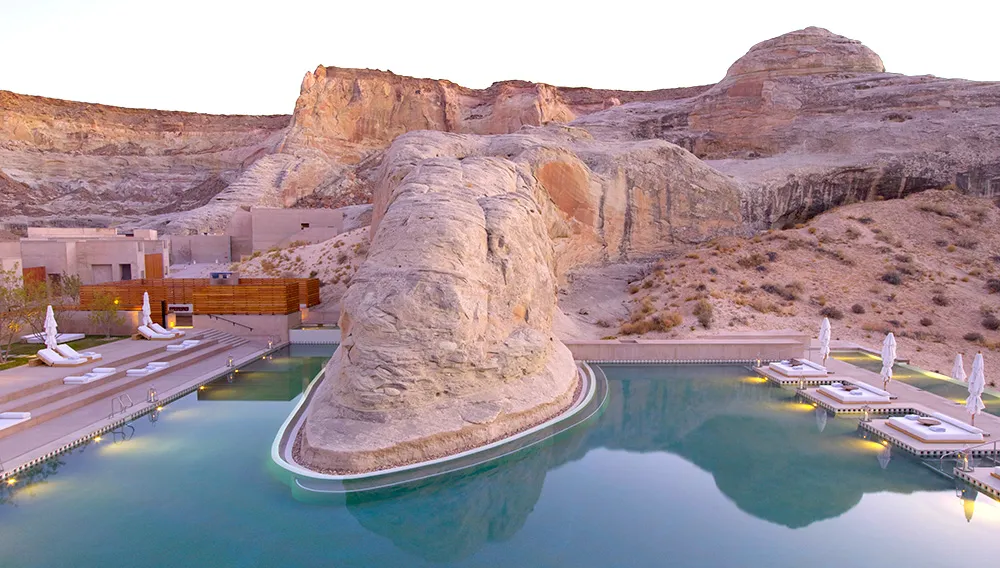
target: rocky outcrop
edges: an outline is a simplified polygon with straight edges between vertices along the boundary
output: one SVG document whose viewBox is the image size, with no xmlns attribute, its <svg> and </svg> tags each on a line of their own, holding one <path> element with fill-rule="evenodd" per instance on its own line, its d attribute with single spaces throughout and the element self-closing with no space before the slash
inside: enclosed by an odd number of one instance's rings
<svg viewBox="0 0 1000 568">
<path fill-rule="evenodd" d="M 505 135 L 481 136 L 419 131 L 400 136 L 385 154 L 375 192 L 371 249 L 343 299 L 341 312 L 342 344 L 308 409 L 298 459 L 319 470 L 366 471 L 429 459 L 502 438 L 553 416 L 569 405 L 577 385 L 571 354 L 552 334 L 557 278 L 563 268 L 612 256 L 616 259 L 662 247 L 665 241 L 697 241 L 741 231 L 739 188 L 680 148 L 662 141 L 597 144 L 585 133 L 571 129 L 543 128 Z"/>
<path fill-rule="evenodd" d="M 42 219 L 52 223 L 73 223 L 88 219 L 103 224 L 144 216 L 166 208 L 193 206 L 205 201 L 204 193 L 219 192 L 262 156 L 274 150 L 288 124 L 288 116 L 216 116 L 192 113 L 138 110 L 33 97 L 0 91 L 0 174 L 28 190 L 5 192 L 3 220 L 22 223 Z"/>
<path fill-rule="evenodd" d="M 1000 147 L 992 142 L 1000 133 L 1000 84 L 885 73 L 879 56 L 859 43 L 818 28 L 809 28 L 760 43 L 732 66 L 723 81 L 694 97 L 680 100 L 627 104 L 577 119 L 573 124 L 602 138 L 629 139 L 660 138 L 685 147 L 714 168 L 747 184 L 745 217 L 757 228 L 796 222 L 833 206 L 868 199 L 900 197 L 916 191 L 953 184 L 974 195 L 995 195 L 1000 187 Z"/>
</svg>

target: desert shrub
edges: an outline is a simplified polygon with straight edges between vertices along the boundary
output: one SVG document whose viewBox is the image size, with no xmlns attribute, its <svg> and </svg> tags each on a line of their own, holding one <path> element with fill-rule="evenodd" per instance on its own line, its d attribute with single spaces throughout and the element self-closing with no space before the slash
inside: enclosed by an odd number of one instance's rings
<svg viewBox="0 0 1000 568">
<path fill-rule="evenodd" d="M 811 227 L 808 229 L 808 233 L 810 234 L 814 234 L 818 231 L 817 230 L 815 227 Z"/>
<path fill-rule="evenodd" d="M 931 301 L 936 305 L 944 307 L 950 305 L 950 300 L 945 296 L 941 294 L 937 294 L 931 297 Z"/>
<path fill-rule="evenodd" d="M 747 305 L 756 311 L 763 314 L 770 313 L 775 313 L 780 311 L 777 305 L 762 298 L 754 298 L 749 301 Z"/>
<path fill-rule="evenodd" d="M 994 294 L 1000 292 L 1000 279 L 990 279 L 986 282 L 985 286 L 987 290 L 990 294 Z"/>
<path fill-rule="evenodd" d="M 902 277 L 899 272 L 893 271 L 882 274 L 880 279 L 885 282 L 894 285 L 900 285 L 902 282 Z"/>
<path fill-rule="evenodd" d="M 934 242 L 935 245 L 939 247 L 944 247 L 948 246 L 948 241 L 944 239 L 936 239 Z"/>
<path fill-rule="evenodd" d="M 628 287 L 628 290 L 629 294 L 633 294 L 637 293 L 640 289 L 638 285 L 632 285 Z"/>
<path fill-rule="evenodd" d="M 949 245 L 946 247 L 946 251 L 949 252 L 955 252 L 957 249 L 958 248 L 954 245 Z"/>
<path fill-rule="evenodd" d="M 920 325 L 927 327 L 931 326 L 934 322 L 930 319 L 932 318 L 924 317 L 919 320 Z"/>
<path fill-rule="evenodd" d="M 978 246 L 978 241 L 971 239 L 960 239 L 955 242 L 956 246 L 969 250 L 975 250 Z"/>
<path fill-rule="evenodd" d="M 981 333 L 977 332 L 971 332 L 964 334 L 963 339 L 970 342 L 980 342 L 984 341 L 984 337 Z"/>
<path fill-rule="evenodd" d="M 880 334 L 886 334 L 894 329 L 889 325 L 884 322 L 865 322 L 862 326 L 862 330 L 870 332 L 874 332 Z"/>
<path fill-rule="evenodd" d="M 642 287 L 642 288 L 647 289 L 651 288 L 654 284 L 652 280 L 647 280 L 643 282 Z"/>
<path fill-rule="evenodd" d="M 840 320 L 844 317 L 844 313 L 838 308 L 831 306 L 825 306 L 820 311 L 820 315 L 836 320 Z"/>
<path fill-rule="evenodd" d="M 628 322 L 622 325 L 619 332 L 624 335 L 633 335 L 646 333 L 656 331 L 667 331 L 681 324 L 683 319 L 678 312 L 662 312 L 664 313 L 655 314 L 650 317 Z"/>
<path fill-rule="evenodd" d="M 693 253 L 687 253 L 684 258 L 692 259 L 698 260 L 700 257 L 697 253 L 691 252 Z"/>
<path fill-rule="evenodd" d="M 738 293 L 743 294 L 748 294 L 754 291 L 756 289 L 753 287 L 745 284 L 741 284 L 734 290 Z"/>
<path fill-rule="evenodd" d="M 897 254 L 893 257 L 897 262 L 904 263 L 909 263 L 913 262 L 913 255 L 902 253 L 904 254 Z"/>
<path fill-rule="evenodd" d="M 338 265 L 342 265 L 346 263 L 349 259 L 349 256 L 345 253 L 341 252 L 343 253 L 338 254 L 337 259 L 337 261 Z"/>
<path fill-rule="evenodd" d="M 860 304 L 856 303 L 851 307 L 851 311 L 856 314 L 864 314 L 866 311 L 864 307 Z"/>
<path fill-rule="evenodd" d="M 604 328 L 608 328 L 611 326 L 609 322 L 605 320 L 601 319 L 602 320 L 598 320 L 594 323 L 599 327 Z"/>
<path fill-rule="evenodd" d="M 986 329 L 993 331 L 1000 329 L 1000 318 L 998 318 L 994 315 L 991 314 L 984 317 L 981 322 L 982 326 Z"/>
<path fill-rule="evenodd" d="M 858 222 L 866 225 L 874 223 L 874 219 L 870 217 L 866 216 L 857 219 Z"/>
<path fill-rule="evenodd" d="M 768 251 L 766 254 L 767 258 L 769 262 L 776 262 L 778 259 L 778 253 L 773 251 Z"/>
<path fill-rule="evenodd" d="M 845 231 L 845 237 L 851 240 L 855 240 L 861 236 L 860 232 L 852 227 L 848 227 Z"/>
<path fill-rule="evenodd" d="M 949 218 L 955 219 L 960 216 L 956 213 L 935 204 L 922 204 L 917 206 L 918 210 L 931 213 Z"/>
<path fill-rule="evenodd" d="M 772 283 L 766 283 L 760 286 L 762 290 L 770 294 L 776 295 L 787 301 L 794 301 L 798 299 L 798 294 L 790 284 L 783 287 Z"/>
<path fill-rule="evenodd" d="M 920 273 L 920 270 L 911 264 L 900 264 L 896 266 L 896 271 L 904 275 L 910 276 L 915 275 Z"/>
<path fill-rule="evenodd" d="M 312 270 L 309 274 L 309 278 L 316 278 L 318 275 L 318 271 L 316 270 Z"/>
<path fill-rule="evenodd" d="M 767 259 L 759 253 L 753 253 L 753 254 L 743 257 L 737 260 L 737 264 L 743 268 L 747 269 L 756 267 L 763 264 Z"/>
<path fill-rule="evenodd" d="M 713 318 L 713 306 L 708 300 L 702 299 L 695 306 L 693 313 L 696 317 L 699 323 L 706 329 L 710 328 Z"/>
</svg>

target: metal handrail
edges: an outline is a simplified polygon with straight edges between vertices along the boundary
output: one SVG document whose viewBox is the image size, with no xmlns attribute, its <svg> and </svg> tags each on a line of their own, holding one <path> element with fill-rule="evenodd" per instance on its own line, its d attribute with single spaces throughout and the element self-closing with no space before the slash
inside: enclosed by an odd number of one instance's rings
<svg viewBox="0 0 1000 568">
<path fill-rule="evenodd" d="M 124 393 L 112 399 L 112 410 L 109 419 L 112 419 L 116 415 L 115 402 L 119 404 L 120 412 L 123 414 L 130 408 L 134 407 L 134 403 L 128 393 Z"/>
<path fill-rule="evenodd" d="M 208 316 L 206 317 L 222 320 L 237 326 L 243 327 L 252 332 L 253 328 L 249 326 L 223 317 L 218 315 L 212 314 L 204 314 Z"/>
<path fill-rule="evenodd" d="M 1000 464 L 1000 458 L 997 454 L 999 440 L 993 440 L 984 442 L 958 450 L 953 451 L 943 454 L 939 459 L 939 466 L 941 471 L 945 471 L 944 467 L 944 463 L 947 458 L 951 458 L 958 462 L 960 456 L 967 453 L 971 459 L 971 451 L 983 447 L 992 446 L 993 450 L 990 455 L 984 456 L 989 458 L 995 464 Z"/>
</svg>

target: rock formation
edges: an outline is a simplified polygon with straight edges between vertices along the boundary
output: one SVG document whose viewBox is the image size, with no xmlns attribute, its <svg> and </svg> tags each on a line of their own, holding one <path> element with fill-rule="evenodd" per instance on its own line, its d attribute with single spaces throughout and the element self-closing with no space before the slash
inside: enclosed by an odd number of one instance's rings
<svg viewBox="0 0 1000 568">
<path fill-rule="evenodd" d="M 20 95 L 0 90 L 0 189 L 4 196 L 3 220 L 18 223 L 41 220 L 51 223 L 83 223 L 104 225 L 157 212 L 189 209 L 207 202 L 262 156 L 274 150 L 288 124 L 288 117 L 213 116 L 193 113 L 138 110 Z"/>
</svg>

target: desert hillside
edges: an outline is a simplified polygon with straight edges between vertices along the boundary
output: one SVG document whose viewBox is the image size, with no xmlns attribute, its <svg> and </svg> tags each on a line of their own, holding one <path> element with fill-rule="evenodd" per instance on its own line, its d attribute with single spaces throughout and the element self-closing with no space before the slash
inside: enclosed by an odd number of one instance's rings
<svg viewBox="0 0 1000 568">
<path fill-rule="evenodd" d="M 571 320 L 566 333 L 580 337 L 622 337 L 677 338 L 735 330 L 794 329 L 815 333 L 824 314 L 832 320 L 834 339 L 853 341 L 878 348 L 885 332 L 892 331 L 898 339 L 900 357 L 909 358 L 922 367 L 949 373 L 955 352 L 964 352 L 968 363 L 976 350 L 983 349 L 988 365 L 1000 362 L 1000 234 L 1000 210 L 991 199 L 967 197 L 953 190 L 930 190 L 904 199 L 852 204 L 829 211 L 794 229 L 767 231 L 751 238 L 719 238 L 700 246 L 675 249 L 662 258 L 611 267 L 582 267 L 572 275 L 559 303 Z M 596 270 L 612 276 L 604 281 L 593 277 Z"/>
</svg>

